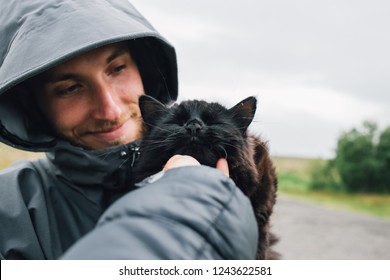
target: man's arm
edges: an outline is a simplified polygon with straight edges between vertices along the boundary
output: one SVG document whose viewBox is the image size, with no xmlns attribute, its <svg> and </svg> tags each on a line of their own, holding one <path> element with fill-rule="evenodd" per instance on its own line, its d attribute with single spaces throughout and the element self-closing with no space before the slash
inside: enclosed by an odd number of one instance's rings
<svg viewBox="0 0 390 280">
<path fill-rule="evenodd" d="M 189 166 L 197 163 L 186 157 L 173 159 L 166 166 L 164 171 L 158 175 L 146 179 L 139 184 L 139 188 L 125 195 L 111 206 L 102 217 L 96 228 L 80 240 L 63 255 L 62 259 L 254 259 L 257 246 L 257 226 L 251 205 L 248 199 L 226 175 L 227 165 L 223 160 L 217 165 L 220 170 L 224 170 L 225 174 L 214 168 L 203 166 Z"/>
</svg>

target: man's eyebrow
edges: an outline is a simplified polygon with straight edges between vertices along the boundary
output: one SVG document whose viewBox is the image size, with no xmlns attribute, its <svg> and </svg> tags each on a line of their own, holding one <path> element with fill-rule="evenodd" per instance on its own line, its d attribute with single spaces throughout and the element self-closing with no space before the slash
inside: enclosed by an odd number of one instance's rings
<svg viewBox="0 0 390 280">
<path fill-rule="evenodd" d="M 76 79 L 77 77 L 77 75 L 73 73 L 63 73 L 59 74 L 51 74 L 45 75 L 45 77 L 43 79 L 43 83 L 46 84 L 54 83 L 63 81 L 67 80 Z"/>
<path fill-rule="evenodd" d="M 129 50 L 128 49 L 124 47 L 121 47 L 116 49 L 107 57 L 106 62 L 107 63 L 109 63 L 118 57 L 124 54 L 129 53 Z"/>
</svg>

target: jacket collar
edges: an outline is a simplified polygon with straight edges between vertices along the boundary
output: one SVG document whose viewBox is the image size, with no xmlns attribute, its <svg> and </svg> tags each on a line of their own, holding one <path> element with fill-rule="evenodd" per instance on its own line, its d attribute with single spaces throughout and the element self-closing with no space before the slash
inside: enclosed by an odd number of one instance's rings
<svg viewBox="0 0 390 280">
<path fill-rule="evenodd" d="M 61 141 L 54 148 L 51 152 L 47 152 L 47 157 L 55 167 L 55 174 L 58 179 L 64 181 L 72 186 L 91 188 L 101 188 L 120 192 L 129 190 L 133 186 L 132 173 L 132 168 L 139 155 L 139 140 L 125 145 L 117 146 L 95 151 L 86 150 L 82 148 L 74 146 L 67 142 Z"/>
</svg>

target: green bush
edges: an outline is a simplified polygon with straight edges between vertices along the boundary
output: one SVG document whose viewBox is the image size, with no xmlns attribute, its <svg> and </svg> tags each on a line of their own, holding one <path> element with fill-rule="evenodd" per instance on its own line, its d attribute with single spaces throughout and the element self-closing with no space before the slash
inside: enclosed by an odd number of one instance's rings
<svg viewBox="0 0 390 280">
<path fill-rule="evenodd" d="M 310 188 L 316 190 L 325 190 L 355 192 L 376 193 L 381 193 L 390 192 L 390 127 L 379 134 L 377 125 L 372 122 L 364 122 L 361 130 L 355 128 L 342 134 L 338 140 L 336 151 L 336 157 L 325 164 L 321 166 L 314 166 L 311 173 L 311 177 Z"/>
<path fill-rule="evenodd" d="M 343 134 L 338 140 L 336 152 L 335 165 L 345 186 L 347 191 L 356 192 L 372 192 L 377 184 L 378 161 L 376 157 L 376 148 L 374 142 L 374 138 L 378 127 L 373 123 L 369 122 L 365 122 L 363 125 L 363 130 L 352 129 L 352 130 Z"/>
<path fill-rule="evenodd" d="M 338 172 L 335 167 L 335 163 L 333 159 L 328 161 L 317 161 L 313 163 L 310 169 L 310 180 L 309 187 L 311 190 L 324 191 L 341 192 L 345 189 L 342 183 Z"/>
<path fill-rule="evenodd" d="M 381 191 L 386 192 L 390 192 L 390 127 L 386 129 L 381 133 L 377 147 L 377 157 L 379 162 L 378 175 L 380 184 L 379 185 Z"/>
</svg>

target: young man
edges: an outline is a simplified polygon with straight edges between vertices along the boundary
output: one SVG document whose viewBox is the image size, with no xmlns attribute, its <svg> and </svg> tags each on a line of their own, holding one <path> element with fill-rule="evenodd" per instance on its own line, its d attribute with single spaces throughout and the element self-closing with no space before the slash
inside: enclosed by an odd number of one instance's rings
<svg viewBox="0 0 390 280">
<path fill-rule="evenodd" d="M 92 3 L 84 1 L 34 0 L 3 1 L 0 21 L 2 42 L 0 49 L 0 141 L 23 150 L 46 152 L 46 157 L 33 161 L 21 161 L 0 172 L 0 259 L 9 259 L 249 259 L 255 257 L 257 237 L 256 223 L 249 201 L 228 177 L 227 162 L 220 159 L 217 169 L 201 166 L 194 158 L 178 155 L 168 161 L 163 171 L 135 185 L 132 179 L 132 168 L 138 156 L 138 142 L 142 136 L 138 97 L 147 93 L 167 104 L 177 98 L 177 71 L 175 51 L 133 7 L 127 0 L 96 1 Z"/>
</svg>

